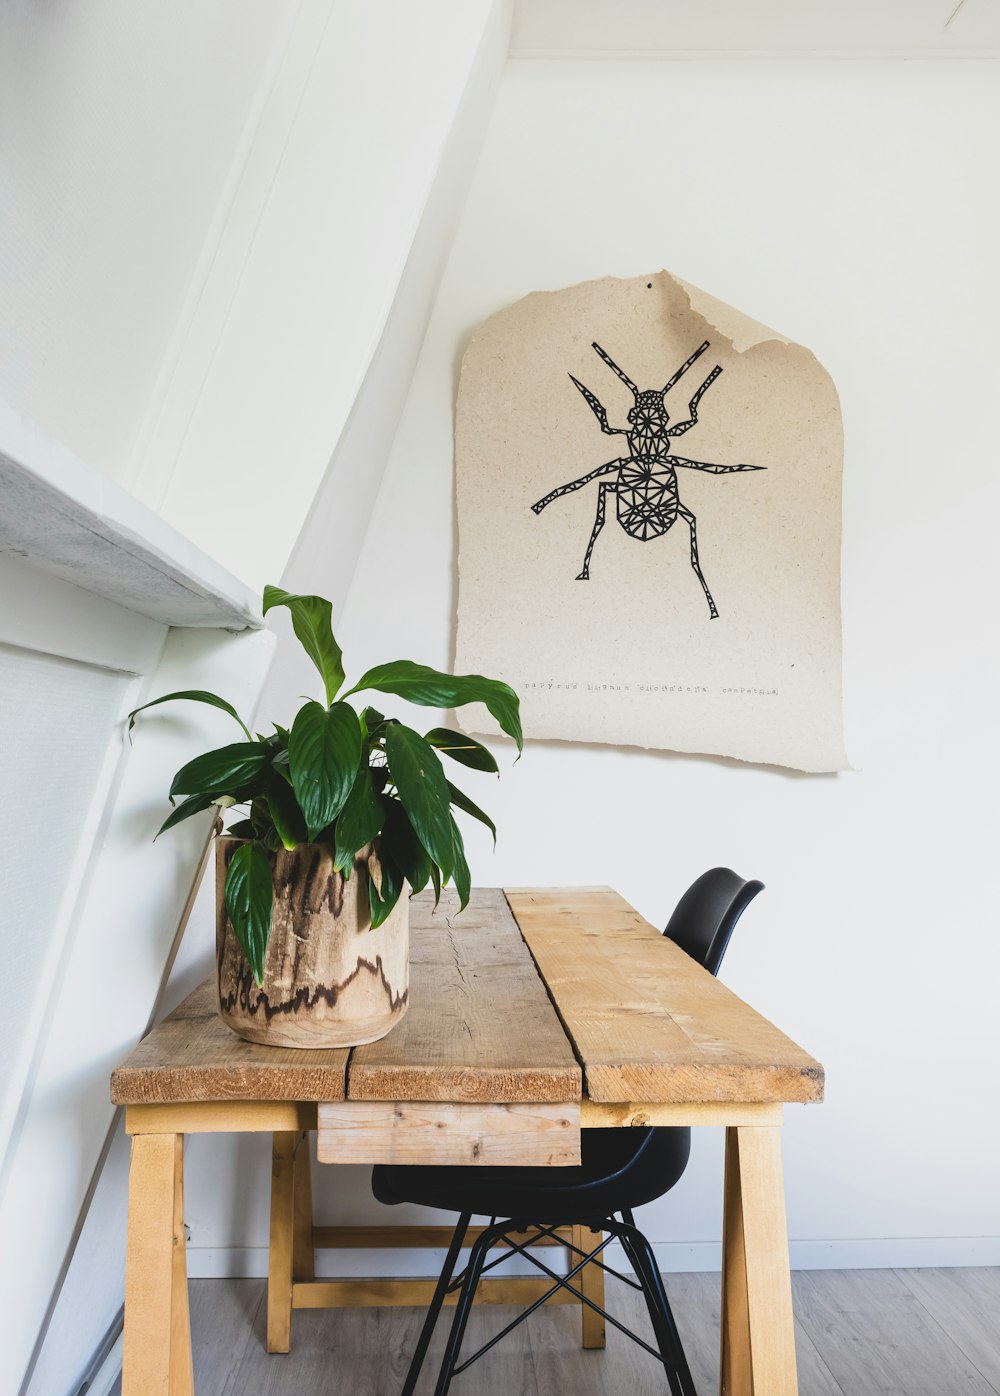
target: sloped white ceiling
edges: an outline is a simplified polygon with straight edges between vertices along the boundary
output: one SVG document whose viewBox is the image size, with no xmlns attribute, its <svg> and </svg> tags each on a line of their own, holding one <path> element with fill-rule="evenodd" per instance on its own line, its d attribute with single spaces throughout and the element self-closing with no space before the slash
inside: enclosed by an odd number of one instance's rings
<svg viewBox="0 0 1000 1396">
<path fill-rule="evenodd" d="M 1000 6 L 992 0 L 785 0 L 612 0 L 516 0 L 511 48 L 513 56 L 655 56 L 769 54 L 987 55 L 1000 52 Z"/>
</svg>

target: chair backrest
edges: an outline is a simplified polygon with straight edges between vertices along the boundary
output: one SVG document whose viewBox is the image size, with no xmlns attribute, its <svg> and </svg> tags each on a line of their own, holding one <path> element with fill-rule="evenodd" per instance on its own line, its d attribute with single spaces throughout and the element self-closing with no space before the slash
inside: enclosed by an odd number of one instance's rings
<svg viewBox="0 0 1000 1396">
<path fill-rule="evenodd" d="M 744 910 L 765 885 L 761 881 L 743 879 L 731 869 L 719 867 L 702 874 L 681 897 L 663 933 L 712 974 L 717 975 L 733 931 Z"/>
<path fill-rule="evenodd" d="M 583 1134 L 584 1164 L 606 1176 L 615 1175 L 627 1207 L 636 1206 L 654 1200 L 673 1187 L 683 1174 L 690 1155 L 690 1126 L 657 1126 L 624 1130 L 584 1129 Z M 746 881 L 728 868 L 715 868 L 700 876 L 682 896 L 663 934 L 716 976 L 736 924 L 750 901 L 764 888 L 760 881 Z"/>
</svg>

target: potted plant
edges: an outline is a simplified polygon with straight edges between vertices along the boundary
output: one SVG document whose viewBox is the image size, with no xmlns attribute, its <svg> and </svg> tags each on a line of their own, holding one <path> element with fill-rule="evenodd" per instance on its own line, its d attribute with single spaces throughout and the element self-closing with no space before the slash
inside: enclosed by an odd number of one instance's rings
<svg viewBox="0 0 1000 1396">
<path fill-rule="evenodd" d="M 507 684 L 476 675 L 452 676 L 403 659 L 370 669 L 346 693 L 342 654 L 332 632 L 330 601 L 266 587 L 262 611 L 287 607 L 295 634 L 320 673 L 326 702 L 306 700 L 287 729 L 275 723 L 271 735 L 253 734 L 230 703 L 199 689 L 168 694 L 143 705 L 128 716 L 130 733 L 140 711 L 179 698 L 209 704 L 232 715 L 246 739 L 196 757 L 176 773 L 169 794 L 177 803 L 159 833 L 214 805 L 232 821 L 216 840 L 217 950 L 220 1013 L 229 1026 L 249 1040 L 283 1046 L 319 1048 L 360 1044 L 384 1036 L 406 1011 L 408 1000 L 408 894 L 432 885 L 436 901 L 443 885 L 452 880 L 463 909 L 470 898 L 470 876 L 455 809 L 477 818 L 496 834 L 491 818 L 448 780 L 439 754 L 476 771 L 498 772 L 496 761 L 486 746 L 463 734 L 438 726 L 423 734 L 370 706 L 358 707 L 346 700 L 364 692 L 390 694 L 422 706 L 450 708 L 481 701 L 522 750 L 519 699 Z"/>
</svg>

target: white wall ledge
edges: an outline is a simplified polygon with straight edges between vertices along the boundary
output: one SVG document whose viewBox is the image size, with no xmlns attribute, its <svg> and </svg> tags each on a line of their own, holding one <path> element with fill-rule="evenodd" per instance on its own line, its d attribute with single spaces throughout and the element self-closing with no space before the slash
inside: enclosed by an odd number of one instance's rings
<svg viewBox="0 0 1000 1396">
<path fill-rule="evenodd" d="M 86 465 L 4 401 L 0 400 L 0 552 L 22 557 L 33 566 L 145 616 L 171 626 L 243 630 L 262 626 L 259 597 L 195 544 L 110 480 Z"/>
</svg>

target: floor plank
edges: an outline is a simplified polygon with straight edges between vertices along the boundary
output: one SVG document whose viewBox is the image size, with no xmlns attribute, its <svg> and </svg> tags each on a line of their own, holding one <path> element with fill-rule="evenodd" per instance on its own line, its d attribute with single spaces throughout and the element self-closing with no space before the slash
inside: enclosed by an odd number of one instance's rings
<svg viewBox="0 0 1000 1396">
<path fill-rule="evenodd" d="M 1000 1268 L 959 1267 L 950 1269 L 930 1268 L 895 1272 L 933 1318 L 949 1335 L 988 1382 L 1000 1393 Z"/>
<path fill-rule="evenodd" d="M 1000 1396 L 1000 1270 L 797 1272 L 794 1277 L 800 1396 Z M 197 1396 L 301 1396 L 301 1392 L 322 1392 L 332 1396 L 398 1396 L 423 1313 L 403 1308 L 295 1312 L 291 1354 L 269 1356 L 264 1350 L 264 1283 L 258 1280 L 202 1280 L 190 1285 Z M 455 1396 L 522 1396 L 666 1396 L 663 1370 L 654 1359 L 609 1327 L 606 1351 L 585 1351 L 580 1346 L 580 1311 L 570 1306 L 541 1310 L 455 1382 Z M 719 1277 L 715 1273 L 664 1276 L 700 1396 L 713 1396 L 718 1384 Z M 607 1284 L 609 1311 L 648 1338 L 650 1334 L 642 1297 L 610 1277 Z M 515 1309 L 485 1306 L 472 1311 L 465 1351 L 481 1344 L 514 1316 Z M 431 1396 L 452 1313 L 446 1310 L 432 1343 L 417 1396 Z"/>
<path fill-rule="evenodd" d="M 800 1272 L 796 1292 L 796 1310 L 801 1323 L 845 1393 L 862 1393 L 866 1396 L 970 1396 L 996 1396 L 995 1388 L 987 1381 L 951 1335 L 929 1313 L 898 1273 L 891 1270 Z"/>
</svg>

